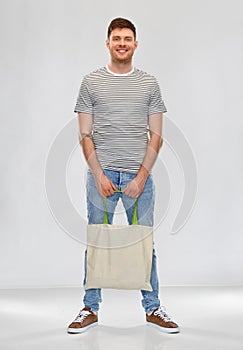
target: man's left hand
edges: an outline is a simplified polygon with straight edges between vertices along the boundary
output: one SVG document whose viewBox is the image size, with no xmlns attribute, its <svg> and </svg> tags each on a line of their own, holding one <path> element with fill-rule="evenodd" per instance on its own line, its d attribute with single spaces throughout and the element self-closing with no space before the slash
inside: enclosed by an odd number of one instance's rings
<svg viewBox="0 0 243 350">
<path fill-rule="evenodd" d="M 130 181 L 123 191 L 124 194 L 133 198 L 138 198 L 142 193 L 147 179 L 136 176 L 133 180 Z"/>
</svg>

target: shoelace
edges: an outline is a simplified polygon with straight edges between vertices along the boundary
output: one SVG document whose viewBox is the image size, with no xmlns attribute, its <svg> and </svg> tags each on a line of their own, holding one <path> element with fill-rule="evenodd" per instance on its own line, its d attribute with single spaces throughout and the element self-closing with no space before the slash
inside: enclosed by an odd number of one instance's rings
<svg viewBox="0 0 243 350">
<path fill-rule="evenodd" d="M 166 312 L 166 308 L 164 306 L 160 306 L 154 313 L 155 316 L 159 316 L 161 318 L 166 322 L 171 322 L 172 320 Z"/>
<path fill-rule="evenodd" d="M 91 314 L 91 312 L 84 310 L 80 311 L 80 312 L 73 322 L 78 322 L 82 323 L 86 317 L 90 314 Z"/>
</svg>

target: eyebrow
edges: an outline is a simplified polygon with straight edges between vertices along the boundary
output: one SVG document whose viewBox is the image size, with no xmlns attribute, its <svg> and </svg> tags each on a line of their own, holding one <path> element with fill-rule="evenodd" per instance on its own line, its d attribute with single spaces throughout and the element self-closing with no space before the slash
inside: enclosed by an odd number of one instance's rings
<svg viewBox="0 0 243 350">
<path fill-rule="evenodd" d="M 134 37 L 130 36 L 126 36 L 123 38 L 128 39 L 126 38 L 132 39 Z M 116 36 L 111 37 L 113 38 L 122 38 L 120 36 L 116 35 Z"/>
</svg>

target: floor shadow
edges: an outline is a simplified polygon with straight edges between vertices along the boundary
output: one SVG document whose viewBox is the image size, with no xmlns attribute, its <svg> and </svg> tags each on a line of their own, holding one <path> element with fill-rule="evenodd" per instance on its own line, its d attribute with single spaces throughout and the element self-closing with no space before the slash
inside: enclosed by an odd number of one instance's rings
<svg viewBox="0 0 243 350">
<path fill-rule="evenodd" d="M 75 344 L 75 349 L 90 350 L 94 350 L 109 349 L 112 344 L 112 349 L 116 350 L 125 349 L 154 350 L 163 349 L 165 345 L 169 340 L 170 335 L 158 331 L 145 324 L 145 325 L 123 328 L 100 325 L 89 330 L 81 334 L 68 334 L 65 329 L 59 328 L 33 332 L 28 332 L 18 335 L 12 334 L 5 338 L 1 338 L 5 344 L 12 344 L 21 346 L 21 343 L 26 345 L 36 343 L 39 348 L 46 343 L 53 348 L 55 348 L 55 343 L 61 349 L 69 348 L 71 350 Z M 44 345 L 42 349 L 46 349 Z"/>
</svg>

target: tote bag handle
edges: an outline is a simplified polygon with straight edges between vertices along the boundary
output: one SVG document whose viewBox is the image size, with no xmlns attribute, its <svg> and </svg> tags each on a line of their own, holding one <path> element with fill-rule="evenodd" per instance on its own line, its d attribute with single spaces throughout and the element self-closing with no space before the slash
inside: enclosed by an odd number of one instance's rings
<svg viewBox="0 0 243 350">
<path fill-rule="evenodd" d="M 132 218 L 132 225 L 136 225 L 138 224 L 137 209 L 137 203 L 138 199 L 136 197 L 134 200 L 134 208 Z M 104 216 L 103 223 L 105 224 L 109 224 L 108 219 L 107 209 L 106 205 L 107 199 L 105 196 L 104 201 Z M 113 192 L 123 192 L 120 190 L 116 190 Z"/>
</svg>

